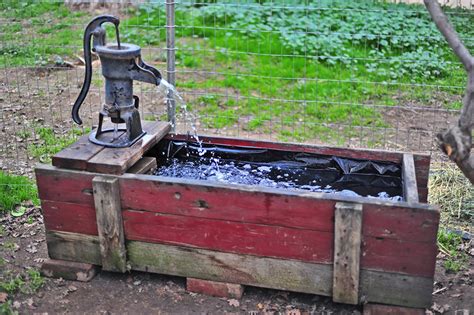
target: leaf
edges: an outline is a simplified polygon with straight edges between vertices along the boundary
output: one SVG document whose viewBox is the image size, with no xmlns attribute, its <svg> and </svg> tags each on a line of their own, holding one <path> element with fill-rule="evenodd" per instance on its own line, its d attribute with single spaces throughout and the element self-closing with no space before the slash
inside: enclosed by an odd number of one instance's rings
<svg viewBox="0 0 474 315">
<path fill-rule="evenodd" d="M 11 211 L 11 215 L 15 217 L 20 217 L 24 215 L 26 211 L 26 207 L 22 206 L 20 206 L 15 209 Z"/>
<path fill-rule="evenodd" d="M 231 300 L 228 300 L 229 305 L 234 307 L 238 307 L 240 306 L 240 302 L 238 300 L 234 299 L 229 299 Z"/>
</svg>

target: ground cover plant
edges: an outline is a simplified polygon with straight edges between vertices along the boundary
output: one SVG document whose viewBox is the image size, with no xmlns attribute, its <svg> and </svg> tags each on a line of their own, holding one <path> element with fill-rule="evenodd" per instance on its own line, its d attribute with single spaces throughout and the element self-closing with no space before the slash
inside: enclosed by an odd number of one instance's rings
<svg viewBox="0 0 474 315">
<path fill-rule="evenodd" d="M 429 17 L 423 6 L 386 3 L 381 1 L 333 1 L 326 0 L 313 3 L 305 1 L 248 1 L 244 3 L 228 1 L 214 1 L 208 4 L 185 2 L 177 6 L 176 19 L 178 86 L 188 103 L 188 109 L 197 113 L 203 127 L 219 129 L 238 126 L 248 132 L 276 133 L 281 140 L 300 141 L 317 138 L 324 142 L 331 141 L 342 145 L 346 139 L 372 131 L 369 146 L 382 142 L 379 136 L 384 129 L 392 127 L 384 118 L 382 111 L 386 106 L 399 105 L 399 95 L 403 95 L 403 102 L 417 101 L 424 102 L 437 91 L 459 96 L 465 80 L 462 70 Z M 0 16 L 14 22 L 1 24 L 1 38 L 0 61 L 10 66 L 60 64 L 77 53 L 81 46 L 83 28 L 91 14 L 65 7 L 61 2 L 7 2 L 1 5 Z M 146 47 L 165 47 L 165 11 L 162 3 L 147 3 L 137 7 L 123 9 L 121 21 L 122 40 Z M 451 9 L 453 23 L 458 26 L 468 25 L 473 18 L 459 9 Z M 460 97 L 447 99 L 443 104 L 446 108 L 455 109 L 461 106 Z M 459 29 L 463 37 L 470 38 L 472 31 L 464 27 Z M 163 53 L 157 52 L 152 56 L 159 62 L 166 61 Z M 18 40 L 18 34 L 34 34 L 31 40 Z M 113 40 L 114 34 L 111 28 L 108 36 Z"/>
<path fill-rule="evenodd" d="M 0 170 L 0 213 L 13 210 L 23 202 L 26 201 L 31 200 L 34 204 L 39 205 L 39 200 L 37 194 L 36 186 L 34 182 L 23 176 L 19 176 L 6 173 Z"/>
</svg>

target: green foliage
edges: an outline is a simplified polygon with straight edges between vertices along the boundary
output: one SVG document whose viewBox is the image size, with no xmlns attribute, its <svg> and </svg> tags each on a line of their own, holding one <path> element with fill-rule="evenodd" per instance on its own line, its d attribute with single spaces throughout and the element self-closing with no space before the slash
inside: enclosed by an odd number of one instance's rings
<svg viewBox="0 0 474 315">
<path fill-rule="evenodd" d="M 26 294 L 31 294 L 36 293 L 38 289 L 42 287 L 44 283 L 44 279 L 41 275 L 39 271 L 35 269 L 27 269 L 26 273 L 13 275 L 9 272 L 5 272 L 1 275 L 0 288 L 0 292 L 5 292 L 9 294 L 14 294 L 20 292 Z"/>
<path fill-rule="evenodd" d="M 33 143 L 28 146 L 28 150 L 31 155 L 36 158 L 39 158 L 40 161 L 44 163 L 50 163 L 52 155 L 57 153 L 66 147 L 70 145 L 76 141 L 78 137 L 84 134 L 84 132 L 88 132 L 91 130 L 89 128 L 85 128 L 85 130 L 74 128 L 63 134 L 57 134 L 52 128 L 42 127 L 35 128 L 35 132 L 40 138 L 40 143 Z"/>
<path fill-rule="evenodd" d="M 468 256 L 461 248 L 462 240 L 461 236 L 449 231 L 443 230 L 445 229 L 440 229 L 438 236 L 438 244 L 442 252 L 444 252 L 448 257 L 444 262 L 444 266 L 448 272 L 457 272 L 462 269 L 466 268 L 468 261 Z"/>
<path fill-rule="evenodd" d="M 13 175 L 0 171 L 0 212 L 6 211 L 10 211 L 13 209 L 23 201 L 32 200 L 34 204 L 38 205 L 39 203 L 36 186 L 33 182 L 26 177 Z"/>
</svg>

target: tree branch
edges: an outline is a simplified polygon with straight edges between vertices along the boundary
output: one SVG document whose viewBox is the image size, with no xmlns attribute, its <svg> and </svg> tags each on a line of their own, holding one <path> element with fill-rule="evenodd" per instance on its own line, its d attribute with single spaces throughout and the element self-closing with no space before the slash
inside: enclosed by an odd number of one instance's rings
<svg viewBox="0 0 474 315">
<path fill-rule="evenodd" d="M 463 107 L 457 125 L 453 126 L 449 129 L 437 135 L 440 144 L 440 148 L 446 153 L 451 160 L 455 162 L 469 180 L 474 184 L 474 156 L 471 155 L 472 141 L 472 131 L 474 127 L 474 59 L 460 39 L 436 0 L 424 0 L 425 5 L 433 20 L 440 32 L 441 32 L 451 48 L 463 64 L 468 76 L 468 80 L 466 89 L 466 93 L 463 99 Z"/>
</svg>

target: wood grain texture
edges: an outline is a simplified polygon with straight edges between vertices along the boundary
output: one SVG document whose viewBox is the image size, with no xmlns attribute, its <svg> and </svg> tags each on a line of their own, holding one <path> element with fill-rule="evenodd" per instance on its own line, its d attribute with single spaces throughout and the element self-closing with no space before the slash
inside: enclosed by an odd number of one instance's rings
<svg viewBox="0 0 474 315">
<path fill-rule="evenodd" d="M 322 262 L 331 262 L 333 254 L 333 233 L 298 229 L 293 229 L 285 227 L 242 223 L 220 220 L 212 220 L 193 217 L 162 214 L 128 210 L 123 212 L 123 216 L 126 239 L 147 242 L 173 244 L 229 252 L 290 259 L 297 259 L 305 261 Z"/>
<path fill-rule="evenodd" d="M 69 169 L 86 170 L 87 168 L 87 161 L 88 161 L 97 154 L 105 148 L 95 144 L 89 141 L 89 135 L 84 135 L 77 141 L 73 144 L 56 154 L 52 158 L 52 165 L 61 168 Z"/>
<path fill-rule="evenodd" d="M 157 168 L 157 162 L 155 157 L 142 157 L 141 159 L 127 170 L 127 173 L 141 174 L 145 174 Z"/>
<path fill-rule="evenodd" d="M 96 211 L 94 207 L 88 204 L 80 204 L 43 200 L 41 204 L 44 218 L 44 222 L 46 230 L 64 231 L 90 235 L 98 235 L 96 216 Z"/>
<path fill-rule="evenodd" d="M 360 263 L 362 220 L 362 204 L 337 203 L 335 211 L 334 251 L 333 288 L 333 301 L 341 303 L 352 304 L 359 304 L 359 277 Z"/>
<path fill-rule="evenodd" d="M 118 175 L 122 174 L 139 160 L 143 155 L 147 151 L 162 139 L 169 132 L 171 127 L 168 122 L 156 122 L 144 121 L 142 124 L 143 130 L 148 133 L 130 147 L 124 148 L 105 148 L 93 157 L 87 162 L 87 171 L 94 172 L 105 174 L 114 174 Z"/>
<path fill-rule="evenodd" d="M 331 195 L 266 189 L 262 190 L 251 187 L 216 186 L 195 181 L 191 182 L 146 175 L 125 174 L 120 177 L 122 210 L 126 212 L 137 210 L 158 214 L 159 218 L 153 219 L 158 223 L 155 227 L 147 225 L 137 239 L 153 242 L 171 243 L 184 241 L 171 239 L 172 233 L 179 233 L 180 215 L 185 217 L 183 224 L 191 230 L 195 227 L 190 222 L 195 218 L 223 221 L 217 224 L 211 223 L 214 228 L 221 225 L 224 229 L 236 222 L 237 228 L 245 232 L 248 223 L 251 231 L 254 225 L 273 226 L 274 231 L 279 230 L 275 227 L 333 233 L 334 207 L 335 203 L 340 200 Z M 433 275 L 436 252 L 436 236 L 440 213 L 430 205 L 387 202 L 364 199 L 362 267 L 428 277 Z M 49 166 L 42 166 L 37 169 L 37 175 L 40 195 L 46 207 L 46 229 L 74 232 L 92 235 L 97 235 L 92 192 L 92 178 L 95 174 L 70 170 L 64 170 Z M 205 221 L 199 221 L 200 233 L 192 235 L 184 233 L 183 237 L 189 238 L 183 244 L 191 246 L 200 246 L 219 242 L 213 239 L 213 235 L 220 235 L 227 232 L 215 230 L 206 237 Z M 304 250 L 305 261 L 323 262 L 332 261 L 332 252 L 323 253 Z M 130 233 L 141 233 L 142 229 L 132 227 Z M 256 255 L 263 255 L 275 249 L 265 249 Z M 252 238 L 248 237 L 251 250 L 255 250 Z M 238 252 L 238 248 L 232 248 L 227 241 L 225 246 L 229 246 L 233 252 Z M 137 218 L 137 226 L 147 223 Z M 270 228 L 260 228 L 259 231 L 270 231 Z M 172 214 L 170 222 L 165 214 Z M 313 232 L 302 232 L 300 237 Z M 332 248 L 332 244 L 326 243 L 327 248 Z M 152 231 L 160 228 L 164 226 L 162 231 Z M 82 224 L 73 224 L 77 219 Z M 267 236 L 272 237 L 273 233 L 268 232 Z M 174 231 L 168 234 L 163 231 Z M 324 239 L 331 237 L 325 234 Z M 151 239 L 145 238 L 151 234 Z M 290 257 L 295 254 L 290 251 Z"/>
<path fill-rule="evenodd" d="M 51 259 L 73 261 L 98 265 L 101 265 L 101 260 L 99 240 L 98 236 L 85 235 L 76 233 L 53 231 L 46 231 L 46 239 L 48 251 L 48 254 Z"/>
<path fill-rule="evenodd" d="M 403 154 L 402 172 L 403 192 L 403 196 L 405 200 L 410 203 L 419 203 L 417 180 L 416 182 L 416 174 L 414 162 L 413 155 L 409 154 Z"/>
<path fill-rule="evenodd" d="M 126 257 L 125 240 L 123 228 L 122 214 L 120 200 L 120 192 L 119 183 L 117 178 L 101 176 L 97 176 L 93 178 L 93 186 L 95 206 L 97 222 L 97 228 L 99 237 L 102 263 L 103 269 L 107 271 L 126 272 Z"/>
<path fill-rule="evenodd" d="M 129 262 L 133 270 L 196 278 L 276 289 L 331 296 L 333 271 L 332 264 L 318 264 L 296 261 L 236 254 L 177 246 L 133 241 L 127 241 L 127 247 Z M 360 273 L 360 290 L 361 300 L 368 302 L 391 304 L 412 307 L 431 307 L 431 297 L 433 278 L 420 277 L 362 269 Z M 69 233 L 48 231 L 46 236 L 50 240 L 55 240 L 54 245 L 55 253 L 59 256 L 70 257 L 74 253 L 73 261 L 86 262 L 100 265 L 101 261 L 98 237 Z M 77 250 L 80 244 L 82 250 Z"/>
</svg>

